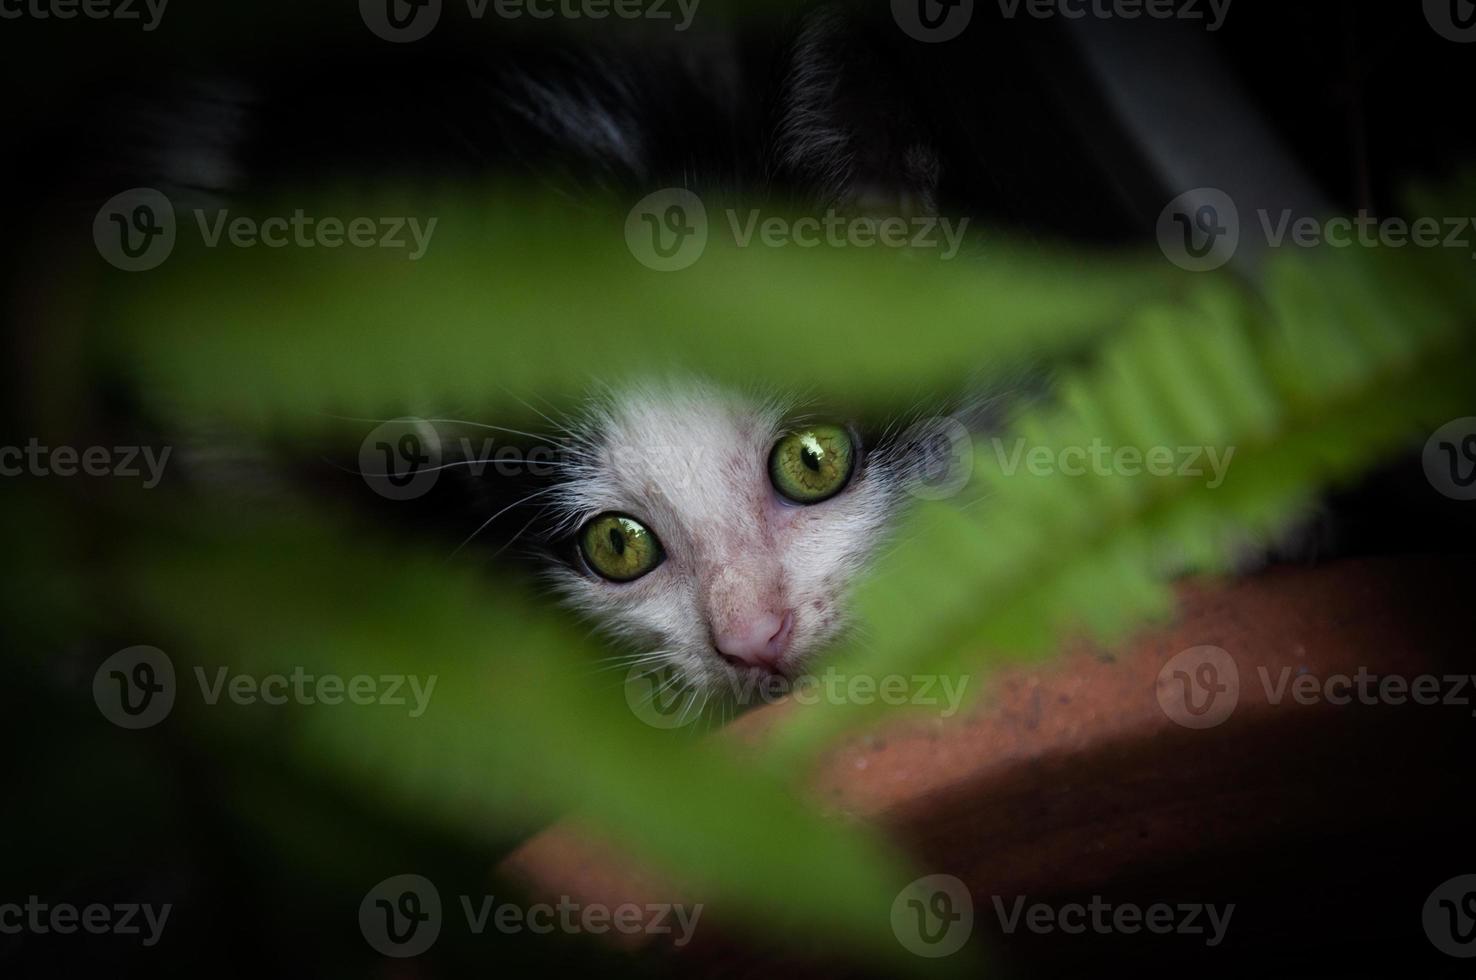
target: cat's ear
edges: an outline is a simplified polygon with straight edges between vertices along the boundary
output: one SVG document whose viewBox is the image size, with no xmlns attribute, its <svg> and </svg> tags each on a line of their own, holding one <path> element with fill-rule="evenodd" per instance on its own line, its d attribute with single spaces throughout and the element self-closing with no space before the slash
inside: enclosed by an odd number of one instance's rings
<svg viewBox="0 0 1476 980">
<path fill-rule="evenodd" d="M 940 166 L 903 50 L 904 39 L 891 21 L 859 16 L 850 4 L 825 4 L 801 17 L 782 66 L 768 167 L 780 186 L 819 204 L 852 213 L 907 216 L 936 213 Z"/>
</svg>

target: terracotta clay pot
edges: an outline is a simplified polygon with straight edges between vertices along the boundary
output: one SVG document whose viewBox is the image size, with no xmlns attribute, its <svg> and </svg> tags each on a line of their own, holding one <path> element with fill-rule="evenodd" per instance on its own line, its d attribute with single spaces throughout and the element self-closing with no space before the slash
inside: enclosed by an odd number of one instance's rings
<svg viewBox="0 0 1476 980">
<path fill-rule="evenodd" d="M 839 745 L 816 769 L 808 783 L 827 809 L 876 824 L 914 861 L 919 874 L 956 875 L 971 894 L 974 916 L 970 946 L 1008 975 L 1060 976 L 1108 967 L 1241 975 L 1248 969 L 1293 975 L 1357 974 L 1386 959 L 1421 977 L 1476 968 L 1438 949 L 1421 920 L 1426 899 L 1447 879 L 1476 872 L 1470 788 L 1476 731 L 1476 683 L 1440 680 L 1439 698 L 1471 703 L 1420 704 L 1376 678 L 1454 677 L 1473 673 L 1473 570 L 1465 559 L 1378 559 L 1307 568 L 1281 567 L 1231 584 L 1185 586 L 1175 622 L 1113 650 L 1082 647 L 1038 666 L 1000 670 L 965 719 L 904 721 Z M 671 894 L 658 877 L 568 826 L 555 826 L 529 841 L 498 868 L 538 896 L 617 904 Z M 736 976 L 787 974 L 852 976 L 869 971 L 842 949 L 773 944 L 761 932 L 710 907 L 691 945 L 657 953 L 682 967 Z M 1007 924 L 1011 909 L 1043 904 L 1053 913 L 1094 898 L 1113 906 L 1235 905 L 1218 943 L 1176 920 L 1173 934 L 1092 926 L 1080 933 Z M 718 737 L 759 739 L 786 705 L 751 712 Z"/>
</svg>

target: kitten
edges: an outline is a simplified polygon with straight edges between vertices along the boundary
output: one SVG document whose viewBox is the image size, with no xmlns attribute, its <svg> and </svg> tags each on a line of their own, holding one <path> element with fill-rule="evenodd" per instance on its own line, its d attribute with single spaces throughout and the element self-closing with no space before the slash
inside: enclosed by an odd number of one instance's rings
<svg viewBox="0 0 1476 980">
<path fill-rule="evenodd" d="M 912 488 L 935 474 L 942 455 L 932 426 L 915 424 L 903 434 L 866 441 L 857 427 L 843 420 L 794 415 L 791 404 L 775 398 L 751 398 L 696 379 L 637 386 L 601 397 L 578 426 L 555 497 L 552 541 L 564 544 L 551 576 L 564 600 L 639 652 L 629 658 L 640 671 L 670 670 L 678 687 L 711 694 L 724 687 L 736 691 L 756 680 L 793 680 L 847 629 L 847 590 L 879 550 Z"/>
</svg>

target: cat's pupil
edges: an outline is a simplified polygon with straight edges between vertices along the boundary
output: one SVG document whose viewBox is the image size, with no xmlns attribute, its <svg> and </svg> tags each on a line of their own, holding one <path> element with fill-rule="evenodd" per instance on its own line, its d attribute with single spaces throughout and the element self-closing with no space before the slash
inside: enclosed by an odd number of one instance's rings
<svg viewBox="0 0 1476 980">
<path fill-rule="evenodd" d="M 609 532 L 609 537 L 611 545 L 617 556 L 623 556 L 625 551 L 625 540 L 624 536 L 620 530 L 612 528 Z"/>
<path fill-rule="evenodd" d="M 808 447 L 804 447 L 801 452 L 801 458 L 804 465 L 813 472 L 818 473 L 820 469 L 820 459 L 818 454 Z"/>
</svg>

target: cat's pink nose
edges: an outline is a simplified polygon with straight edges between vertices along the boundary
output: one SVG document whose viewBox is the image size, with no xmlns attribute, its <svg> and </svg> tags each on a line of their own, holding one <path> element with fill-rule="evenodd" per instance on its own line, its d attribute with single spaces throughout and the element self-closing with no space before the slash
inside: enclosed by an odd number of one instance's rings
<svg viewBox="0 0 1476 980">
<path fill-rule="evenodd" d="M 762 613 L 734 621 L 722 631 L 715 634 L 714 639 L 717 650 L 724 658 L 740 667 L 755 667 L 779 674 L 779 665 L 790 644 L 793 627 L 793 613 L 787 610 L 783 614 Z"/>
</svg>

